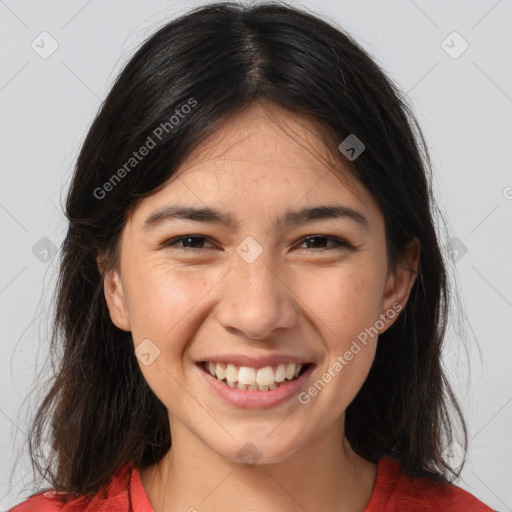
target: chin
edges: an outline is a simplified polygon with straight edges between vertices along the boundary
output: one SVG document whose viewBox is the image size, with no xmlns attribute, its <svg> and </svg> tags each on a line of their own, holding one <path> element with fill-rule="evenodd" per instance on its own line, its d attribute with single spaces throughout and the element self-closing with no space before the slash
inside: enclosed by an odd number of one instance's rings
<svg viewBox="0 0 512 512">
<path fill-rule="evenodd" d="M 274 439 L 265 438 L 265 433 L 261 437 L 255 436 L 248 436 L 244 438 L 233 439 L 229 446 L 212 446 L 212 449 L 221 456 L 233 463 L 251 467 L 256 465 L 273 464 L 282 462 L 294 455 L 299 448 L 288 439 L 285 445 Z"/>
</svg>

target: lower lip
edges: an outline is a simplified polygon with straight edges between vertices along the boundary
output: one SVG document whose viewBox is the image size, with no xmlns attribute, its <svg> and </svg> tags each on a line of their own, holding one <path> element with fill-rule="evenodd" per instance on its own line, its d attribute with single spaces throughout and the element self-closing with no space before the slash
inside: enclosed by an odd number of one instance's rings
<svg viewBox="0 0 512 512">
<path fill-rule="evenodd" d="M 238 407 L 249 408 L 269 408 L 285 402 L 291 398 L 297 396 L 314 369 L 315 365 L 311 364 L 304 373 L 294 380 L 282 384 L 276 389 L 265 391 L 246 391 L 235 388 L 231 388 L 208 373 L 197 362 L 196 366 L 201 376 L 218 394 L 223 399 L 229 403 Z"/>
</svg>

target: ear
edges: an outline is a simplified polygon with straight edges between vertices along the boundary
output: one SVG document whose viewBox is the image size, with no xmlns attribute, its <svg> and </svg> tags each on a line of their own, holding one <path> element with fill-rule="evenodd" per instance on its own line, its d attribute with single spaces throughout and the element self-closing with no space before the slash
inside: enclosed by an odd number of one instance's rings
<svg viewBox="0 0 512 512">
<path fill-rule="evenodd" d="M 101 258 L 97 258 L 98 267 L 103 277 L 103 284 L 105 299 L 108 307 L 111 320 L 119 329 L 126 331 L 130 331 L 131 329 L 129 313 L 126 300 L 124 294 L 119 270 L 117 268 L 113 268 L 107 271 L 103 272 L 103 262 Z"/>
<path fill-rule="evenodd" d="M 397 263 L 395 271 L 389 271 L 383 296 L 381 313 L 381 317 L 384 321 L 385 326 L 378 332 L 381 334 L 387 330 L 396 320 L 400 311 L 405 308 L 410 293 L 418 274 L 418 270 L 421 246 L 418 239 L 414 238 L 404 249 Z M 389 315 L 388 320 L 384 320 L 387 313 Z"/>
</svg>

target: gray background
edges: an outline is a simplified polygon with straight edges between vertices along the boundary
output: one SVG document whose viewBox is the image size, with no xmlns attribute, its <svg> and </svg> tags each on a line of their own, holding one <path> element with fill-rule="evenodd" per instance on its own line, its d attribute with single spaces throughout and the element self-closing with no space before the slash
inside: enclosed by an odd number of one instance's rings
<svg viewBox="0 0 512 512">
<path fill-rule="evenodd" d="M 511 138 L 512 90 L 512 0 L 451 1 L 364 1 L 326 0 L 299 4 L 335 21 L 355 36 L 409 96 L 426 137 L 433 159 L 437 199 L 449 223 L 449 236 L 443 244 L 454 253 L 453 275 L 459 281 L 459 292 L 464 310 L 464 331 L 450 325 L 445 364 L 468 419 L 470 439 L 469 458 L 458 484 L 499 511 L 512 510 L 512 480 L 510 471 L 512 410 L 510 320 L 512 312 L 511 230 L 512 206 Z M 142 41 L 160 25 L 200 2 L 138 1 L 30 1 L 0 0 L 0 143 L 1 157 L 0 218 L 1 240 L 0 290 L 0 330 L 2 337 L 0 420 L 0 511 L 24 499 L 31 476 L 25 443 L 28 415 L 36 407 L 33 393 L 21 407 L 36 374 L 46 358 L 49 311 L 57 261 L 54 247 L 59 247 L 66 230 L 61 205 L 79 147 L 95 114 L 119 70 Z M 467 338 L 471 374 L 460 338 Z M 59 44 L 55 52 L 44 59 L 52 44 Z M 11 479 L 14 461 L 19 462 Z M 457 457 L 457 446 L 450 452 Z"/>
</svg>

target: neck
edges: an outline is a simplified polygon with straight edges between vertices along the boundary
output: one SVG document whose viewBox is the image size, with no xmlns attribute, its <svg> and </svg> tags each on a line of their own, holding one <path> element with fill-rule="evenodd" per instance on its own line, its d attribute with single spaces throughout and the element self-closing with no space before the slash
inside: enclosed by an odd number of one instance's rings
<svg viewBox="0 0 512 512">
<path fill-rule="evenodd" d="M 175 421 L 171 429 L 173 436 L 173 447 L 159 463 L 140 472 L 142 483 L 155 512 L 194 511 L 215 511 L 232 512 L 241 510 L 274 512 L 314 510 L 320 512 L 342 511 L 353 512 L 363 512 L 370 498 L 376 478 L 376 466 L 355 453 L 343 434 L 343 424 L 335 424 L 329 431 L 321 433 L 316 439 L 287 459 L 277 463 L 251 465 L 230 461 L 212 450 L 181 424 Z"/>
</svg>

